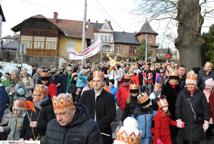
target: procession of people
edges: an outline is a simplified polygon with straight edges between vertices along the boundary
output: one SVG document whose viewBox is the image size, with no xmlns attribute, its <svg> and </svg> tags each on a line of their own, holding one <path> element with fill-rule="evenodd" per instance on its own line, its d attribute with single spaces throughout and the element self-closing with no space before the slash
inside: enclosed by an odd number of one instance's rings
<svg viewBox="0 0 214 144">
<path fill-rule="evenodd" d="M 180 65 L 174 62 L 163 62 L 157 63 L 139 61 L 137 62 L 123 62 L 110 65 L 109 62 L 94 64 L 77 64 L 71 63 L 64 65 L 47 67 L 35 66 L 31 76 L 25 68 L 18 69 L 6 74 L 0 73 L 0 140 L 38 140 L 43 144 L 102 144 L 118 144 L 122 143 L 127 144 L 199 144 L 213 136 L 214 104 L 214 77 L 213 64 L 207 61 L 198 72 L 195 67 L 188 71 L 185 65 Z"/>
</svg>

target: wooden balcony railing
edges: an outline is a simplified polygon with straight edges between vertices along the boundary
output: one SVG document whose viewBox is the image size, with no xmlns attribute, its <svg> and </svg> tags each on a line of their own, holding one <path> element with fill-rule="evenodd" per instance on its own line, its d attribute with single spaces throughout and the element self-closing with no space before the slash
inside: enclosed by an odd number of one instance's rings
<svg viewBox="0 0 214 144">
<path fill-rule="evenodd" d="M 26 49 L 26 55 L 29 56 L 57 56 L 57 50 L 51 50 L 37 49 Z"/>
</svg>

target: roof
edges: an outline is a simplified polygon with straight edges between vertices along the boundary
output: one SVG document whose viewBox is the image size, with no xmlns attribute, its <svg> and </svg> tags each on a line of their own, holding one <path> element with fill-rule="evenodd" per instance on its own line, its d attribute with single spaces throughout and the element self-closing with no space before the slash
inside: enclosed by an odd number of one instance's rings
<svg viewBox="0 0 214 144">
<path fill-rule="evenodd" d="M 18 43 L 18 38 L 17 40 L 11 41 L 5 44 L 3 44 L 2 49 L 9 49 L 7 50 L 11 49 L 16 50 L 17 49 L 19 44 Z"/>
<path fill-rule="evenodd" d="M 6 20 L 4 16 L 4 14 L 2 8 L 1 7 L 1 3 L 0 6 L 0 14 L 2 17 L 2 21 L 5 22 Z"/>
<path fill-rule="evenodd" d="M 95 22 L 97 23 L 91 23 L 93 26 L 95 31 L 100 30 L 98 29 L 102 29 L 101 28 L 103 24 L 104 23 L 99 23 Z"/>
<path fill-rule="evenodd" d="M 47 18 L 42 15 L 35 15 L 25 20 L 19 24 L 13 27 L 12 30 L 15 31 L 20 31 L 22 27 L 21 26 L 22 24 L 26 22 L 30 19 L 44 19 L 48 21 L 52 24 L 56 26 L 65 36 L 69 37 L 82 38 L 82 28 L 83 22 L 81 21 L 73 20 L 59 19 L 58 18 L 56 23 L 54 23 L 52 18 Z M 86 31 L 86 38 L 90 39 L 93 38 L 93 27 L 90 23 Z"/>
<path fill-rule="evenodd" d="M 117 43 L 132 44 L 139 45 L 139 42 L 135 36 L 136 33 L 122 32 L 113 32 L 114 38 L 114 42 Z"/>
<path fill-rule="evenodd" d="M 143 34 L 153 34 L 157 35 L 159 34 L 155 32 L 152 28 L 147 20 L 145 22 L 138 33 L 137 34 L 137 35 L 142 33 Z"/>
</svg>

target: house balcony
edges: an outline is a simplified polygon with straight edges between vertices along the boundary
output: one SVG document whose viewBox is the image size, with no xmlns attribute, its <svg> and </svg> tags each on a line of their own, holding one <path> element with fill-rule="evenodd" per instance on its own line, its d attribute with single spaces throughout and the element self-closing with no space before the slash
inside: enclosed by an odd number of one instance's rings
<svg viewBox="0 0 214 144">
<path fill-rule="evenodd" d="M 48 57 L 51 56 L 49 57 L 53 56 L 57 56 L 57 50 L 53 50 L 41 49 L 26 49 L 26 55 L 29 56 L 41 56 Z"/>
</svg>

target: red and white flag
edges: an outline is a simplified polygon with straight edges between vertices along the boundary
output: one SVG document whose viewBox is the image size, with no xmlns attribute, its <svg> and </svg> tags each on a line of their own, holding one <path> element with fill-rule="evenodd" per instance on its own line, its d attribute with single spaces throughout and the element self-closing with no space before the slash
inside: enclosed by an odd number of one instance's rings
<svg viewBox="0 0 214 144">
<path fill-rule="evenodd" d="M 96 55 L 100 50 L 101 52 L 102 46 L 102 42 L 101 40 L 97 40 L 97 41 L 90 45 L 88 48 L 81 52 L 80 53 L 72 49 L 69 49 L 68 51 L 69 55 L 69 59 L 72 60 L 82 60 L 90 57 Z"/>
</svg>

